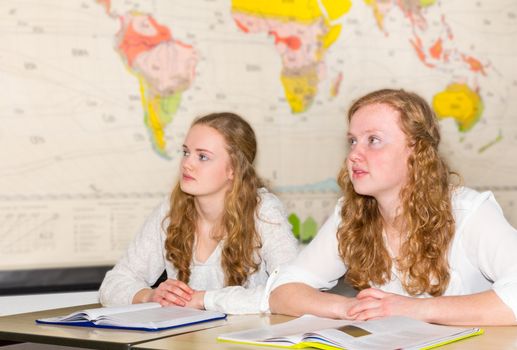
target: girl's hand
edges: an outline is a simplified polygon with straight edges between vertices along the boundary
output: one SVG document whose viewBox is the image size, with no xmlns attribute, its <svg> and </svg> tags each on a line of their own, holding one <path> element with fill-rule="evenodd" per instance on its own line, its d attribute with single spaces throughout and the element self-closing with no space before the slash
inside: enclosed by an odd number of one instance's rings
<svg viewBox="0 0 517 350">
<path fill-rule="evenodd" d="M 373 288 L 362 290 L 356 297 L 358 302 L 348 310 L 348 316 L 353 319 L 360 320 L 376 319 L 381 317 L 397 315 L 415 318 L 427 321 L 426 308 L 423 304 L 425 299 L 414 298 L 386 292 Z"/>
<path fill-rule="evenodd" d="M 155 302 L 159 303 L 163 306 L 171 305 L 186 306 L 192 299 L 193 293 L 194 295 L 194 290 L 184 283 L 178 280 L 168 279 L 161 283 L 156 289 L 152 290 L 151 294 L 147 302 Z"/>
<path fill-rule="evenodd" d="M 203 310 L 205 309 L 204 300 L 205 291 L 195 291 L 192 295 L 192 299 L 188 302 L 186 306 L 198 309 Z"/>
</svg>

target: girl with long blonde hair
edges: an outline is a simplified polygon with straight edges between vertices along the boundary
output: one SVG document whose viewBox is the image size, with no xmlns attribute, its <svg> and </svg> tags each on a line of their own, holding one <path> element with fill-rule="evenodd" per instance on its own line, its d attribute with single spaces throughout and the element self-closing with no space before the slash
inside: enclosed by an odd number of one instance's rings
<svg viewBox="0 0 517 350">
<path fill-rule="evenodd" d="M 255 135 L 250 125 L 238 115 L 226 112 L 210 114 L 195 120 L 190 129 L 183 144 L 183 156 L 180 167 L 179 179 L 169 199 L 155 210 L 130 246 L 126 254 L 106 276 L 100 288 L 100 299 L 103 305 L 115 305 L 145 302 L 158 302 L 164 305 L 172 304 L 232 313 L 258 312 L 268 276 L 276 267 L 292 259 L 296 254 L 297 246 L 281 202 L 264 187 L 253 166 L 257 148 Z M 155 288 L 150 288 L 165 270 L 168 278 Z"/>
<path fill-rule="evenodd" d="M 269 304 L 272 312 L 294 315 L 309 313 L 327 317 L 363 320 L 393 315 L 403 315 L 434 323 L 471 325 L 480 324 L 492 325 L 517 324 L 517 231 L 505 219 L 491 192 L 481 193 L 459 185 L 439 151 L 440 136 L 438 120 L 425 100 L 416 94 L 400 90 L 385 89 L 370 93 L 354 102 L 348 113 L 349 128 L 347 136 L 349 147 L 347 158 L 337 178 L 343 194 L 334 211 L 315 238 L 288 267 L 282 268 L 270 284 Z M 333 288 L 341 276 L 359 292 L 355 298 L 319 291 Z"/>
</svg>

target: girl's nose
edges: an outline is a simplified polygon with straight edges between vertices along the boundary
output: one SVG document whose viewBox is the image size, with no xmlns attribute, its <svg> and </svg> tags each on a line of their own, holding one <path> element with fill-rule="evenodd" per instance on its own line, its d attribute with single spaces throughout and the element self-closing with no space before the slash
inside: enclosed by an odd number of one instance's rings
<svg viewBox="0 0 517 350">
<path fill-rule="evenodd" d="M 363 152 L 360 145 L 355 145 L 353 149 L 350 150 L 348 155 L 348 159 L 353 162 L 357 162 L 363 159 Z"/>
<path fill-rule="evenodd" d="M 191 170 L 192 168 L 192 166 L 191 157 L 187 156 L 182 157 L 181 166 L 184 170 Z"/>
</svg>

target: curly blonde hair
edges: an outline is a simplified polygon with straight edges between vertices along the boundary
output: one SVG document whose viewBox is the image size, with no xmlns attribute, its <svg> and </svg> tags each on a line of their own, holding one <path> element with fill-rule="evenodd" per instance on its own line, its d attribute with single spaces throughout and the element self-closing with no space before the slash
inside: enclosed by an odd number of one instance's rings
<svg viewBox="0 0 517 350">
<path fill-rule="evenodd" d="M 442 295 L 447 287 L 450 277 L 447 254 L 455 229 L 455 222 L 452 214 L 451 195 L 452 185 L 451 178 L 453 174 L 442 157 L 438 153 L 440 138 L 439 125 L 434 113 L 424 99 L 413 93 L 402 90 L 384 89 L 370 93 L 354 102 L 348 113 L 349 123 L 358 110 L 368 105 L 379 104 L 387 105 L 399 113 L 400 118 L 399 125 L 407 137 L 408 145 L 412 151 L 407 161 L 408 175 L 406 183 L 400 192 L 401 212 L 397 220 L 402 223 L 401 228 L 407 236 L 400 248 L 398 257 L 395 262 L 402 274 L 401 282 L 406 291 L 411 295 L 427 293 L 433 296 Z M 344 194 L 344 200 L 341 212 L 341 222 L 337 234 L 340 255 L 348 268 L 346 278 L 355 288 L 362 289 L 370 287 L 370 282 L 381 286 L 391 279 L 392 260 L 383 241 L 383 221 L 375 197 L 357 194 L 354 189 L 345 163 L 338 176 L 338 182 Z"/>
<path fill-rule="evenodd" d="M 257 251 L 261 248 L 262 244 L 255 225 L 255 218 L 260 199 L 256 191 L 264 185 L 257 175 L 253 165 L 257 148 L 255 133 L 249 124 L 241 117 L 232 113 L 224 112 L 210 114 L 195 120 L 192 125 L 206 125 L 216 130 L 224 137 L 234 175 L 231 188 L 226 194 L 223 214 L 219 226 L 214 231 L 219 233 L 218 238 L 224 241 L 221 264 L 225 275 L 225 286 L 243 285 L 247 282 L 248 276 L 256 271 L 260 263 Z M 190 266 L 192 259 L 196 228 L 197 214 L 193 196 L 182 191 L 178 181 L 170 197 L 170 210 L 164 221 L 168 221 L 165 244 L 166 252 L 166 257 L 175 267 L 178 271 L 178 279 L 188 284 L 190 277 Z"/>
</svg>

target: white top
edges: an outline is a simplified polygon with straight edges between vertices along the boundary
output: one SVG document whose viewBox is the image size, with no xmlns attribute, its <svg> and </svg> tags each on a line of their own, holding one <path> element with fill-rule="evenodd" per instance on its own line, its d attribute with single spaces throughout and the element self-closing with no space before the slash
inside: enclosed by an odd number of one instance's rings
<svg viewBox="0 0 517 350">
<path fill-rule="evenodd" d="M 256 272 L 249 276 L 247 283 L 243 286 L 224 287 L 224 273 L 221 266 L 222 240 L 204 263 L 193 260 L 190 265 L 191 273 L 189 286 L 196 290 L 206 290 L 204 298 L 204 305 L 207 310 L 214 310 L 232 314 L 255 313 L 259 312 L 260 302 L 263 298 L 264 288 L 269 275 L 279 266 L 293 259 L 297 253 L 297 242 L 292 233 L 284 207 L 278 198 L 264 189 L 260 189 L 258 193 L 261 199 L 258 210 L 258 217 L 256 221 L 256 227 L 262 241 L 262 247 L 259 251 L 261 262 Z M 169 211 L 169 201 L 167 200 L 154 210 L 140 231 L 130 244 L 128 250 L 115 267 L 106 274 L 99 291 L 100 302 L 106 306 L 111 306 L 131 304 L 135 294 L 142 289 L 150 287 L 166 269 L 168 278 L 177 279 L 177 270 L 165 257 L 165 242 L 166 236 L 163 227 L 167 227 L 167 222 L 162 226 L 162 221 Z"/>
<path fill-rule="evenodd" d="M 480 193 L 467 188 L 459 188 L 453 193 L 452 202 L 456 230 L 449 253 L 450 281 L 444 295 L 465 295 L 493 289 L 503 302 L 512 309 L 517 319 L 517 230 L 507 222 L 500 207 L 491 192 Z M 327 290 L 336 285 L 339 278 L 344 275 L 347 269 L 338 252 L 337 230 L 341 220 L 340 214 L 342 203 L 342 198 L 337 204 L 333 213 L 319 231 L 316 237 L 299 255 L 292 263 L 274 272 L 268 283 L 264 300 L 262 302 L 262 309 L 267 311 L 269 292 L 281 285 L 292 282 L 300 282 L 322 290 Z M 409 295 L 404 289 L 399 278 L 401 274 L 393 265 L 391 281 L 381 286 L 372 284 L 372 286 L 387 292 Z"/>
</svg>

